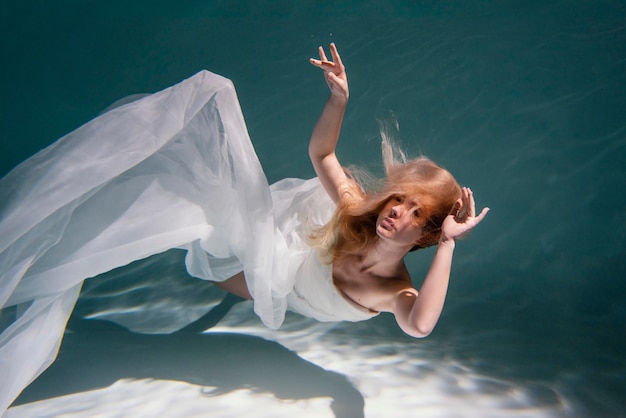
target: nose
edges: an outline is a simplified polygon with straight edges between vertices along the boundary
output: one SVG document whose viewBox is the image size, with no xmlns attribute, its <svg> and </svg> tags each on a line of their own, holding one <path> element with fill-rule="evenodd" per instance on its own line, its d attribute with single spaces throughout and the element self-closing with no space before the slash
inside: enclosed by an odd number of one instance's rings
<svg viewBox="0 0 626 418">
<path fill-rule="evenodd" d="M 396 218 L 400 216 L 402 212 L 403 206 L 400 204 L 394 206 L 393 207 L 392 205 L 389 216 L 393 218 Z"/>
</svg>

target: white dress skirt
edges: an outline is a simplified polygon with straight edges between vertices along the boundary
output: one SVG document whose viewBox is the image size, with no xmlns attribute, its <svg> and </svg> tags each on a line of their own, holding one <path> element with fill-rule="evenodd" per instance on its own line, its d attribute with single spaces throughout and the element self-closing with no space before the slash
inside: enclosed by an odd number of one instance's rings
<svg viewBox="0 0 626 418">
<path fill-rule="evenodd" d="M 172 248 L 187 249 L 186 267 L 191 276 L 219 282 L 243 270 L 254 301 L 254 311 L 269 328 L 280 327 L 287 308 L 322 321 L 360 321 L 374 315 L 347 302 L 332 284 L 331 266 L 320 262 L 317 252 L 305 243 L 311 227 L 327 222 L 335 207 L 317 180 L 284 179 L 270 187 L 248 136 L 246 125 L 231 81 L 205 70 L 177 85 L 110 110 L 31 157 L 0 180 L 0 305 L 2 309 L 0 344 L 0 414 L 5 411 L 16 396 L 54 360 L 69 317 L 85 279 Z"/>
</svg>

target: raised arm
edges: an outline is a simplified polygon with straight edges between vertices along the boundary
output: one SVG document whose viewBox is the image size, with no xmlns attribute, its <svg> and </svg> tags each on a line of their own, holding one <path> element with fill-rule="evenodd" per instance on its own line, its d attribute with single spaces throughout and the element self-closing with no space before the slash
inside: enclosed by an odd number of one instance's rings
<svg viewBox="0 0 626 418">
<path fill-rule="evenodd" d="M 397 322 L 406 333 L 415 337 L 424 337 L 430 334 L 438 321 L 443 308 L 447 292 L 453 256 L 456 240 L 466 234 L 484 219 L 489 209 L 485 207 L 477 217 L 475 213 L 475 204 L 472 192 L 469 188 L 463 188 L 463 198 L 455 206 L 451 214 L 446 217 L 442 226 L 442 234 L 433 261 L 419 292 L 416 292 L 412 289 L 400 292 L 397 297 L 394 312 Z M 466 206 L 468 215 L 462 219 L 457 216 L 461 206 Z"/>
<path fill-rule="evenodd" d="M 340 201 L 342 187 L 347 179 L 346 175 L 336 156 L 335 151 L 340 132 L 345 110 L 349 96 L 347 77 L 344 66 L 335 45 L 331 43 L 330 48 L 332 61 L 328 60 L 322 47 L 318 47 L 320 59 L 310 59 L 311 64 L 320 68 L 324 71 L 325 78 L 330 90 L 330 96 L 314 129 L 309 144 L 309 155 L 317 175 L 326 191 L 336 204 Z"/>
</svg>

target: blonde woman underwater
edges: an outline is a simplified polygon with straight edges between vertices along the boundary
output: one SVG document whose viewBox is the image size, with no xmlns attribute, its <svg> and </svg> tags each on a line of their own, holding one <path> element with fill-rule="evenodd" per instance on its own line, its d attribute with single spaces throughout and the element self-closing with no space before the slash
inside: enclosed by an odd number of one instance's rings
<svg viewBox="0 0 626 418">
<path fill-rule="evenodd" d="M 314 129 L 309 144 L 309 155 L 322 186 L 337 207 L 332 219 L 315 233 L 312 241 L 332 263 L 332 280 L 334 285 L 345 298 L 356 306 L 372 313 L 391 312 L 402 330 L 413 337 L 424 337 L 430 334 L 440 317 L 446 296 L 456 241 L 482 221 L 489 209 L 485 208 L 476 217 L 473 193 L 468 187 L 461 188 L 450 173 L 425 157 L 421 157 L 410 161 L 396 161 L 393 147 L 387 138 L 383 137 L 383 153 L 387 176 L 381 189 L 374 192 L 364 191 L 341 165 L 335 153 L 344 114 L 349 96 L 347 74 L 335 44 L 330 44 L 332 61 L 328 60 L 322 47 L 319 48 L 320 59 L 310 59 L 311 64 L 323 70 L 330 92 L 330 96 Z M 438 245 L 431 266 L 419 291 L 415 289 L 404 261 L 405 255 L 410 251 L 434 245 Z M 249 299 L 253 298 L 246 288 L 243 273 L 221 283 L 224 288 Z"/>
<path fill-rule="evenodd" d="M 186 250 L 185 265 L 190 276 L 210 281 L 231 292 L 253 300 L 254 311 L 267 327 L 279 328 L 288 309 L 321 321 L 362 321 L 382 312 L 393 312 L 400 328 L 413 337 L 424 337 L 432 331 L 440 315 L 446 295 L 456 240 L 476 226 L 486 216 L 487 208 L 477 215 L 471 190 L 460 187 L 448 172 L 424 157 L 401 163 L 394 162 L 390 145 L 384 142 L 387 177 L 382 187 L 374 191 L 362 190 L 337 160 L 335 149 L 349 96 L 347 76 L 336 47 L 331 45 L 332 62 L 320 47 L 320 59 L 312 59 L 311 64 L 322 69 L 331 94 L 310 139 L 309 154 L 318 177 L 310 179 L 285 179 L 269 186 L 251 142 L 232 82 L 205 70 L 165 90 L 113 107 L 17 166 L 0 181 L 0 366 L 0 413 L 6 409 L 21 390 L 53 361 L 84 280 L 130 263 L 172 249 Z M 419 291 L 414 288 L 403 258 L 411 249 L 437 245 L 432 265 Z"/>
</svg>

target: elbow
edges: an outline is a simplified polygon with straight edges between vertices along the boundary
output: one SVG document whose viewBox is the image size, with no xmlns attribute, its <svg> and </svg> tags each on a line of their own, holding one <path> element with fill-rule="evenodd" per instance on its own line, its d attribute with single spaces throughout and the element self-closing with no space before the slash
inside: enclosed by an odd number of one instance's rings
<svg viewBox="0 0 626 418">
<path fill-rule="evenodd" d="M 438 322 L 441 310 L 431 306 L 425 306 L 415 290 L 410 291 L 408 290 L 403 292 L 398 296 L 396 305 L 393 311 L 396 316 L 396 319 L 402 330 L 409 335 L 416 338 L 424 338 L 430 335 Z"/>
<path fill-rule="evenodd" d="M 319 153 L 311 143 L 310 142 L 308 149 L 309 159 L 310 157 L 311 161 L 316 161 L 314 160 L 319 159 Z"/>
<path fill-rule="evenodd" d="M 430 335 L 434 329 L 435 325 L 427 322 L 422 321 L 418 321 L 413 323 L 410 329 L 404 331 L 413 337 L 418 338 L 424 338 Z"/>
<path fill-rule="evenodd" d="M 308 153 L 311 161 L 321 161 L 333 153 L 333 150 L 327 150 L 322 148 L 317 144 L 314 141 L 310 141 L 308 149 Z"/>
<path fill-rule="evenodd" d="M 434 327 L 425 327 L 412 326 L 408 327 L 401 327 L 404 332 L 410 336 L 414 338 L 424 338 L 430 335 L 433 330 Z"/>
<path fill-rule="evenodd" d="M 415 338 L 423 338 L 427 337 L 432 333 L 433 329 L 434 328 L 415 328 L 414 332 L 411 335 Z"/>
</svg>

